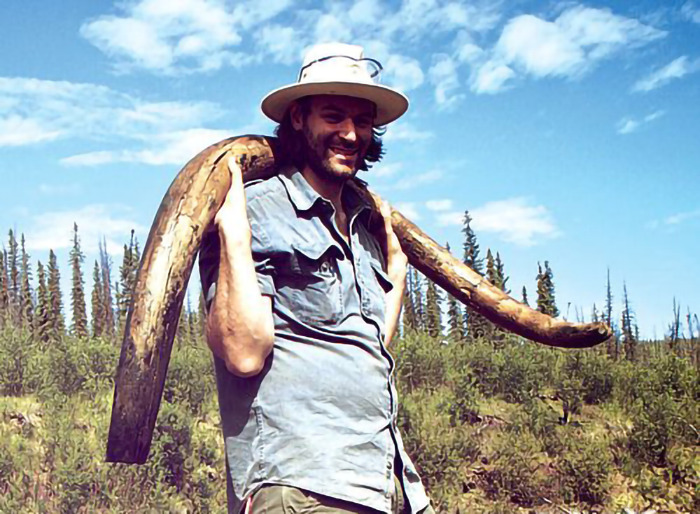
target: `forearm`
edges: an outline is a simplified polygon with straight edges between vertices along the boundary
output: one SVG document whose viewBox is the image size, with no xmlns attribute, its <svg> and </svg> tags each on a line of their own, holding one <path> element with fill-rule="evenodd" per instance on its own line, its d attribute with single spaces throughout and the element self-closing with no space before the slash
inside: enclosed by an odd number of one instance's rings
<svg viewBox="0 0 700 514">
<path fill-rule="evenodd" d="M 219 273 L 215 294 L 207 322 L 207 340 L 212 352 L 224 361 L 228 370 L 239 376 L 252 376 L 260 372 L 272 348 L 274 340 L 274 325 L 270 298 L 261 294 L 256 275 L 254 262 L 251 254 L 249 238 L 243 237 L 226 237 L 227 231 L 225 226 L 219 226 L 221 243 Z"/>
<path fill-rule="evenodd" d="M 390 274 L 390 279 L 392 283 L 393 287 L 385 296 L 386 305 L 385 318 L 385 345 L 388 346 L 393 338 L 398 328 L 400 315 L 402 307 L 405 288 L 405 278 L 406 274 L 404 268 L 404 272 L 398 271 Z"/>
</svg>

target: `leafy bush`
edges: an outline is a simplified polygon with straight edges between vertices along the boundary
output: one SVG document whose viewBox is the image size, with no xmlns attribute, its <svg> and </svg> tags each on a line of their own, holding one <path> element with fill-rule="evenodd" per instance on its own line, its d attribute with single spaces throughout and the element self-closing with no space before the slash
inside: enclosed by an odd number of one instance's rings
<svg viewBox="0 0 700 514">
<path fill-rule="evenodd" d="M 397 364 L 396 371 L 399 386 L 409 392 L 419 388 L 434 390 L 438 388 L 445 382 L 448 365 L 448 347 L 436 338 L 432 338 L 424 334 L 410 331 L 405 337 L 399 340 L 393 349 Z"/>
<path fill-rule="evenodd" d="M 174 350 L 169 365 L 163 392 L 163 399 L 167 402 L 185 405 L 191 413 L 198 416 L 202 414 L 204 403 L 211 399 L 215 390 L 215 385 L 211 353 L 209 349 L 202 345 L 198 346 L 190 345 L 179 345 Z"/>
<path fill-rule="evenodd" d="M 568 431 L 564 439 L 566 448 L 559 457 L 557 461 L 557 466 L 560 473 L 560 492 L 566 501 L 583 502 L 594 505 L 604 503 L 608 495 L 611 486 L 610 475 L 612 468 L 612 461 L 609 450 L 605 442 L 584 437 L 579 433 L 572 430 L 566 430 L 570 427 L 562 427 L 562 431 Z"/>
<path fill-rule="evenodd" d="M 542 496 L 552 496 L 552 482 L 546 471 L 547 462 L 542 451 L 542 447 L 536 437 L 527 431 L 520 432 L 506 431 L 494 444 L 493 451 L 488 468 L 483 478 L 482 486 L 491 497 L 503 499 L 507 498 L 518 505 L 531 506 Z"/>
</svg>

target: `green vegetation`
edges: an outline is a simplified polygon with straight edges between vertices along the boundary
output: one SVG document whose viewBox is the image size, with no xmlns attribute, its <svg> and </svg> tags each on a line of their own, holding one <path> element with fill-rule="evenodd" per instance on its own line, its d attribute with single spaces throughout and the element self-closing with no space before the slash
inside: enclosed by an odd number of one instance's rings
<svg viewBox="0 0 700 514">
<path fill-rule="evenodd" d="M 469 311 L 462 312 L 450 297 L 433 288 L 412 269 L 405 303 L 404 334 L 390 348 L 396 359 L 396 380 L 400 397 L 399 426 L 406 444 L 439 513 L 588 512 L 640 512 L 651 507 L 660 512 L 700 512 L 700 385 L 697 317 L 688 313 L 686 338 L 677 306 L 667 341 L 640 341 L 625 287 L 619 337 L 597 349 L 566 351 L 547 348 L 500 331 Z M 111 263 L 103 248 L 93 267 L 90 296 L 83 292 L 82 260 L 76 226 L 71 260 L 73 312 L 64 314 L 56 255 L 50 252 L 47 266 L 36 265 L 35 286 L 23 241 L 10 232 L 7 251 L 0 251 L 0 512 L 224 512 L 226 501 L 225 468 L 211 357 L 202 336 L 203 307 L 201 301 L 193 311 L 188 300 L 180 322 L 149 460 L 144 466 L 105 464 L 104 458 L 120 339 L 138 265 L 139 245 L 133 237 L 125 249 L 117 283 L 111 284 Z M 545 261 L 537 305 L 555 309 L 551 269 Z M 504 289 L 506 280 L 499 254 L 487 251 L 487 273 Z M 85 297 L 91 298 L 90 328 L 84 323 Z M 610 284 L 603 319 L 612 320 Z M 440 300 L 446 299 L 444 324 Z M 66 318 L 73 320 L 66 332 Z"/>
</svg>

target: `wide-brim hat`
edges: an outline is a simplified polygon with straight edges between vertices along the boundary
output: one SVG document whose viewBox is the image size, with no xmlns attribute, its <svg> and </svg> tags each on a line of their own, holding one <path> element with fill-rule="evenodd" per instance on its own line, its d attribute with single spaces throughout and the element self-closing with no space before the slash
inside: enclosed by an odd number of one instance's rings
<svg viewBox="0 0 700 514">
<path fill-rule="evenodd" d="M 364 58 L 363 47 L 338 43 L 326 43 L 312 46 L 305 56 L 297 83 L 277 89 L 269 93 L 262 101 L 261 108 L 264 114 L 277 123 L 281 122 L 291 102 L 306 96 L 317 95 L 340 95 L 366 99 L 376 104 L 375 126 L 385 125 L 397 119 L 407 111 L 409 103 L 407 97 L 400 92 L 377 82 L 381 66 L 376 60 Z"/>
</svg>

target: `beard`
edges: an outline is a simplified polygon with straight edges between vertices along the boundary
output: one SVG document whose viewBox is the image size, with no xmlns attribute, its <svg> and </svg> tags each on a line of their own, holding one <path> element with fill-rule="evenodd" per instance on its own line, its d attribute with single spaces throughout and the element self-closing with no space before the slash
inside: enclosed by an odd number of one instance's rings
<svg viewBox="0 0 700 514">
<path fill-rule="evenodd" d="M 358 170 L 364 163 L 364 154 L 363 149 L 367 148 L 366 142 L 360 138 L 352 145 L 333 133 L 324 136 L 312 134 L 306 124 L 303 128 L 303 148 L 305 161 L 315 174 L 321 178 L 334 182 L 342 183 L 355 176 Z M 332 147 L 356 152 L 354 163 L 350 166 L 339 163 L 334 159 Z"/>
</svg>

